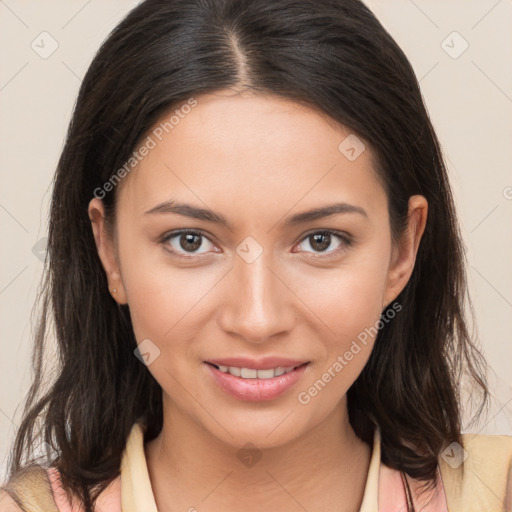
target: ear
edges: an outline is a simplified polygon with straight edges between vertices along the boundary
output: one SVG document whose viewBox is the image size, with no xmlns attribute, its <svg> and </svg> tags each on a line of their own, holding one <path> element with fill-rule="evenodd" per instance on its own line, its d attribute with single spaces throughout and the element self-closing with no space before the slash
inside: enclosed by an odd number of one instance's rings
<svg viewBox="0 0 512 512">
<path fill-rule="evenodd" d="M 425 229 L 427 219 L 428 207 L 427 201 L 424 196 L 416 195 L 410 197 L 409 202 L 407 227 L 401 238 L 393 249 L 388 276 L 387 285 L 384 300 L 383 309 L 393 301 L 400 293 L 404 289 L 412 274 L 420 241 Z"/>
<path fill-rule="evenodd" d="M 97 250 L 108 281 L 109 290 L 113 298 L 120 304 L 127 304 L 126 294 L 115 249 L 115 245 L 112 234 L 108 232 L 105 216 L 105 211 L 103 203 L 100 198 L 94 198 L 89 203 L 88 210 Z"/>
</svg>

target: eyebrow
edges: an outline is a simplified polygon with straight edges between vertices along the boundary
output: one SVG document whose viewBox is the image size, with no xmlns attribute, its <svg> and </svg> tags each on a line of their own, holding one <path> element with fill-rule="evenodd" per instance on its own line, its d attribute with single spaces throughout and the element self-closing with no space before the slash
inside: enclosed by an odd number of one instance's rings
<svg viewBox="0 0 512 512">
<path fill-rule="evenodd" d="M 230 223 L 220 214 L 208 209 L 199 207 L 189 204 L 169 200 L 157 205 L 144 213 L 144 215 L 155 214 L 160 213 L 175 214 L 219 224 L 233 231 L 233 229 Z M 340 202 L 313 209 L 293 215 L 285 220 L 285 225 L 292 226 L 313 221 L 338 214 L 357 214 L 368 218 L 367 213 L 362 207 L 343 202 Z"/>
</svg>

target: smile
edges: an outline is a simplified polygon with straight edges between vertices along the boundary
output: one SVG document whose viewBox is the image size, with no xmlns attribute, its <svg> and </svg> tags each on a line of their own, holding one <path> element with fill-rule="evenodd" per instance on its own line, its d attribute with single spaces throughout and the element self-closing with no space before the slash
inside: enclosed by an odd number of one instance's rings
<svg viewBox="0 0 512 512">
<path fill-rule="evenodd" d="M 239 400 L 250 401 L 268 401 L 278 398 L 295 385 L 302 377 L 309 366 L 309 362 L 293 367 L 279 367 L 264 369 L 256 369 L 241 367 L 215 365 L 208 362 L 203 363 L 216 385 L 223 391 L 229 395 Z"/>
</svg>

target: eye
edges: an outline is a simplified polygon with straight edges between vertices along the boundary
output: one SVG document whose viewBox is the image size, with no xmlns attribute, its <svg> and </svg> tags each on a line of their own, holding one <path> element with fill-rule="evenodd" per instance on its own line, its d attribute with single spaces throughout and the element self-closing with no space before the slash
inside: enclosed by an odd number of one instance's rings
<svg viewBox="0 0 512 512">
<path fill-rule="evenodd" d="M 196 255 L 204 254 L 208 252 L 210 247 L 215 247 L 213 244 L 203 233 L 195 231 L 179 231 L 166 234 L 161 241 L 171 253 L 175 254 L 179 257 L 192 258 Z"/>
<path fill-rule="evenodd" d="M 329 254 L 341 252 L 352 244 L 352 240 L 348 235 L 334 232 L 332 231 L 317 231 L 304 237 L 298 247 L 305 246 L 302 250 L 309 252 L 306 247 L 308 246 L 317 254 L 327 253 Z"/>
<path fill-rule="evenodd" d="M 169 252 L 181 258 L 194 258 L 200 255 L 210 252 L 218 252 L 214 245 L 205 234 L 199 231 L 188 231 L 184 230 L 171 232 L 164 236 L 161 241 Z M 319 231 L 306 235 L 298 246 L 300 251 L 311 252 L 318 255 L 338 253 L 352 245 L 352 238 L 348 235 L 326 230 Z M 308 246 L 313 251 L 308 250 Z"/>
</svg>

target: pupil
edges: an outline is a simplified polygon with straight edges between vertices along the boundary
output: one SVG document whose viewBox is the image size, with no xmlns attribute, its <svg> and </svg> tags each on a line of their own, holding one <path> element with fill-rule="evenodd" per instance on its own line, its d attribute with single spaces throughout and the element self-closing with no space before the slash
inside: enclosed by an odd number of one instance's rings
<svg viewBox="0 0 512 512">
<path fill-rule="evenodd" d="M 330 243 L 330 239 L 331 235 L 329 234 L 314 234 L 316 235 L 312 235 L 313 243 L 311 244 L 314 249 L 319 251 L 323 251 L 329 247 Z"/>
<path fill-rule="evenodd" d="M 180 237 L 180 245 L 184 250 L 189 251 L 193 251 L 198 249 L 201 245 L 201 241 L 200 236 L 193 234 L 185 234 Z M 195 241 L 194 243 L 194 239 L 196 239 Z"/>
</svg>

